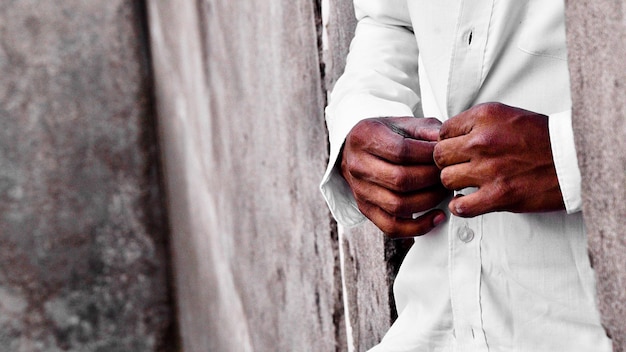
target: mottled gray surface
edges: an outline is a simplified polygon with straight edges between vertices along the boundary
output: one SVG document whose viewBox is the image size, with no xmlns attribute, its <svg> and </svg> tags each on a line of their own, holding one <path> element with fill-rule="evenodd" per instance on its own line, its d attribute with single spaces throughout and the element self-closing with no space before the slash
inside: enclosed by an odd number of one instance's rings
<svg viewBox="0 0 626 352">
<path fill-rule="evenodd" d="M 579 162 L 583 179 L 583 213 L 587 226 L 590 254 L 598 281 L 597 286 L 603 324 L 614 341 L 614 351 L 626 351 L 626 203 L 624 199 L 626 183 L 626 60 L 626 3 L 621 0 L 600 0 L 591 2 L 567 1 L 567 14 L 568 42 L 573 95 L 573 121 Z"/>
<path fill-rule="evenodd" d="M 353 38 L 356 25 L 356 19 L 352 0 L 336 0 L 329 1 L 328 16 L 325 26 L 327 34 L 327 46 L 323 56 L 325 69 L 326 87 L 330 92 L 336 81 L 343 72 L 345 68 L 346 56 L 349 51 L 349 46 Z"/>
<path fill-rule="evenodd" d="M 166 228 L 160 202 L 150 100 L 148 67 L 139 11 L 130 1 L 112 0 L 106 2 L 12 0 L 0 2 L 0 351 L 162 351 L 171 347 L 166 340 L 171 320 L 166 273 L 165 246 Z"/>
<path fill-rule="evenodd" d="M 171 213 L 173 252 L 182 339 L 185 351 L 331 351 L 345 349 L 336 234 L 329 213 L 317 188 L 326 162 L 326 137 L 322 113 L 324 103 L 317 43 L 316 12 L 311 1 L 298 0 L 237 2 L 230 0 L 187 2 L 154 1 L 149 1 L 151 37 L 157 83 L 157 96 Z"/>
<path fill-rule="evenodd" d="M 343 231 L 344 267 L 344 275 L 352 335 L 355 351 L 365 351 L 379 343 L 395 318 L 396 314 L 392 293 L 392 286 L 400 263 L 413 240 L 393 241 L 384 237 L 383 233 L 369 221 L 361 226 Z"/>
</svg>

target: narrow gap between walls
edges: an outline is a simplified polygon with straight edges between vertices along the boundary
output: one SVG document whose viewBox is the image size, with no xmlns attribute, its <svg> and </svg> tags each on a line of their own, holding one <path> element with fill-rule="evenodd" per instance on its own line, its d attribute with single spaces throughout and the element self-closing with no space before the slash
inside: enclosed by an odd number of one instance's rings
<svg viewBox="0 0 626 352">
<path fill-rule="evenodd" d="M 333 56 L 329 53 L 330 47 L 328 29 L 330 18 L 330 0 L 314 0 L 316 8 L 321 12 L 315 15 L 321 15 L 321 23 L 316 19 L 318 30 L 318 45 L 322 91 L 324 94 L 324 107 L 328 104 L 328 94 L 326 80 L 326 70 L 331 67 L 325 62 Z M 341 280 L 341 293 L 342 297 L 346 340 L 348 352 L 355 352 L 355 347 L 353 329 L 351 324 L 349 304 L 345 279 L 346 272 L 345 265 L 346 255 L 343 244 L 345 231 L 341 225 L 337 224 L 337 246 L 339 253 L 339 260 Z M 326 149 L 329 151 L 329 144 Z M 337 327 L 338 331 L 341 328 Z"/>
<path fill-rule="evenodd" d="M 163 259 L 165 263 L 165 271 L 167 290 L 167 299 L 169 307 L 169 321 L 156 347 L 157 351 L 182 351 L 182 342 L 179 327 L 178 305 L 176 298 L 174 263 L 172 253 L 171 237 L 173 233 L 169 217 L 168 197 L 165 179 L 165 167 L 163 158 L 163 146 L 160 139 L 156 92 L 156 84 L 152 46 L 149 10 L 149 0 L 143 0 L 133 3 L 134 9 L 139 21 L 140 29 L 139 33 L 141 42 L 144 47 L 142 53 L 143 65 L 147 71 L 146 88 L 148 92 L 149 100 L 147 110 L 146 132 L 143 137 L 145 143 L 153 142 L 153 146 L 150 150 L 150 158 L 155 162 L 149 173 L 156 179 L 158 190 L 158 195 L 152 195 L 148 201 L 159 203 L 158 209 L 164 209 L 150 215 L 154 218 L 150 223 L 151 231 L 160 231 L 163 236 L 161 244 L 163 248 Z"/>
<path fill-rule="evenodd" d="M 345 230 L 342 226 L 338 225 L 338 231 L 339 251 L 340 261 L 342 288 L 342 292 L 344 312 L 348 352 L 354 352 L 355 348 L 353 330 L 351 323 L 350 314 L 349 303 L 347 291 L 347 287 L 345 281 L 345 255 L 343 243 Z"/>
</svg>

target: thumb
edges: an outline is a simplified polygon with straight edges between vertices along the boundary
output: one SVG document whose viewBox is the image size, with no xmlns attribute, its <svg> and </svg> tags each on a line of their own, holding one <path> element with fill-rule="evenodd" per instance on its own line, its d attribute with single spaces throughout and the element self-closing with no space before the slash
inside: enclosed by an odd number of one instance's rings
<svg viewBox="0 0 626 352">
<path fill-rule="evenodd" d="M 451 213 L 459 217 L 469 218 L 484 214 L 498 210 L 494 204 L 495 195 L 494 192 L 490 192 L 489 187 L 482 187 L 477 191 L 468 195 L 457 195 L 450 201 L 448 206 Z"/>
</svg>

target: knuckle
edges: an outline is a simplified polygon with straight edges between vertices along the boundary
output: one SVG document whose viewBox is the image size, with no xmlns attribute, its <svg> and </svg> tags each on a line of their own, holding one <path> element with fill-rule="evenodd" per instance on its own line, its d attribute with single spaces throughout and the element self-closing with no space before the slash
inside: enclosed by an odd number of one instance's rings
<svg viewBox="0 0 626 352">
<path fill-rule="evenodd" d="M 384 126 L 380 119 L 376 118 L 369 118 L 360 121 L 351 129 L 346 138 L 346 145 L 355 146 L 360 146 L 367 145 L 378 134 L 377 130 Z"/>
<path fill-rule="evenodd" d="M 358 209 L 364 214 L 365 214 L 369 211 L 369 207 L 367 205 L 366 200 L 363 196 L 363 193 L 361 188 L 359 184 L 358 183 L 354 183 L 350 185 L 352 189 L 352 193 L 354 197 L 357 204 Z"/>
<path fill-rule="evenodd" d="M 395 168 L 390 176 L 391 181 L 393 189 L 400 192 L 408 192 L 411 188 L 411 177 L 406 171 L 401 168 Z"/>
<path fill-rule="evenodd" d="M 397 216 L 403 213 L 403 212 L 406 207 L 405 202 L 400 197 L 394 196 L 388 200 L 386 205 L 385 208 L 389 213 L 395 216 Z"/>
<path fill-rule="evenodd" d="M 357 207 L 361 213 L 365 216 L 370 219 L 372 218 L 373 208 L 373 206 L 365 201 L 360 196 L 355 193 L 355 198 L 357 205 Z"/>
<path fill-rule="evenodd" d="M 353 130 L 357 130 L 366 129 L 372 128 L 375 125 L 380 124 L 380 122 L 378 118 L 366 118 L 368 119 L 359 120 L 353 128 Z"/>
<path fill-rule="evenodd" d="M 494 114 L 498 114 L 501 108 L 501 104 L 496 102 L 485 102 L 487 103 L 482 103 L 475 106 L 474 108 L 474 112 L 476 113 L 480 116 L 489 116 Z"/>
<path fill-rule="evenodd" d="M 518 195 L 516 195 L 511 186 L 508 182 L 501 180 L 497 180 L 492 183 L 488 188 L 489 197 L 490 201 L 489 211 L 499 211 L 506 210 L 508 211 L 512 210 L 513 205 L 519 201 Z"/>
<path fill-rule="evenodd" d="M 433 153 L 433 159 L 436 165 L 440 168 L 445 165 L 444 153 L 445 151 L 441 143 L 437 143 L 434 148 Z"/>
<path fill-rule="evenodd" d="M 432 117 L 426 117 L 428 118 L 423 118 L 422 121 L 428 126 L 434 126 L 438 127 L 442 125 L 442 122 L 436 118 Z"/>
<path fill-rule="evenodd" d="M 401 162 L 404 161 L 410 160 L 412 152 L 412 151 L 411 147 L 409 143 L 399 142 L 396 146 L 396 154 L 398 158 Z"/>
<path fill-rule="evenodd" d="M 445 139 L 446 139 L 449 134 L 449 124 L 447 121 L 443 123 L 440 128 L 439 133 L 440 140 Z"/>
<path fill-rule="evenodd" d="M 353 178 L 358 178 L 359 175 L 356 171 L 354 166 L 355 162 L 350 158 L 343 158 L 341 162 L 341 173 L 344 178 L 348 181 Z"/>
<path fill-rule="evenodd" d="M 341 152 L 340 159 L 341 157 L 341 167 L 342 169 L 346 169 L 349 167 L 349 163 L 352 156 L 352 155 L 351 151 L 347 148 L 343 148 Z"/>
<path fill-rule="evenodd" d="M 498 199 L 511 198 L 515 198 L 516 194 L 515 190 L 511 182 L 504 178 L 498 178 L 494 183 L 494 188 L 493 192 L 494 194 L 494 198 Z"/>
<path fill-rule="evenodd" d="M 476 149 L 482 151 L 487 151 L 493 148 L 496 142 L 494 134 L 490 132 L 484 132 L 479 133 L 475 133 L 471 138 L 469 142 L 471 148 Z"/>
<path fill-rule="evenodd" d="M 345 169 L 352 174 L 354 174 L 358 168 L 359 162 L 355 159 L 357 158 L 350 157 L 346 157 L 342 162 L 344 165 L 345 163 Z"/>
<path fill-rule="evenodd" d="M 367 136 L 372 136 L 370 135 L 378 133 L 381 131 L 388 129 L 388 125 L 385 120 L 386 118 L 367 118 L 369 119 L 362 120 L 363 125 L 366 130 L 367 134 Z"/>
<path fill-rule="evenodd" d="M 346 137 L 346 144 L 348 145 L 353 144 L 357 141 L 358 141 L 360 137 L 367 129 L 366 123 L 364 121 L 360 121 L 350 130 Z"/>
<path fill-rule="evenodd" d="M 449 169 L 445 168 L 441 171 L 440 175 L 440 179 L 441 183 L 445 188 L 450 189 L 454 189 L 453 180 L 453 175 L 452 173 Z"/>
<path fill-rule="evenodd" d="M 483 116 L 487 114 L 487 113 L 488 108 L 489 110 L 488 103 L 482 103 L 476 105 L 471 108 L 471 111 L 474 115 L 479 116 Z"/>
</svg>

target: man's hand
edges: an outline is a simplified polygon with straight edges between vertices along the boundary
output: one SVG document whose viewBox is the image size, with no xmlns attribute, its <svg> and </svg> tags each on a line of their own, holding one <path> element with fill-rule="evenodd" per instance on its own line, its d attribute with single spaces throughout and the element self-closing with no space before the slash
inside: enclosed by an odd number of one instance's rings
<svg viewBox="0 0 626 352">
<path fill-rule="evenodd" d="M 436 209 L 414 219 L 413 214 L 431 209 L 447 197 L 451 193 L 440 183 L 440 172 L 433 160 L 433 150 L 439 135 L 440 121 L 433 119 L 406 117 L 391 117 L 366 119 L 358 123 L 347 136 L 341 155 L 341 172 L 351 188 L 360 211 L 385 233 L 392 237 L 407 237 L 425 234 L 446 219 L 443 211 Z"/>
<path fill-rule="evenodd" d="M 451 190 L 458 190 L 468 187 L 479 187 L 478 191 L 472 194 L 454 198 L 449 204 L 450 211 L 457 216 L 471 217 L 494 211 L 527 212 L 537 212 L 564 209 L 564 206 L 552 156 L 547 116 L 497 103 L 489 103 L 476 106 L 446 121 L 440 131 L 440 141 L 434 149 L 434 160 L 441 169 L 441 180 L 444 186 Z"/>
</svg>

